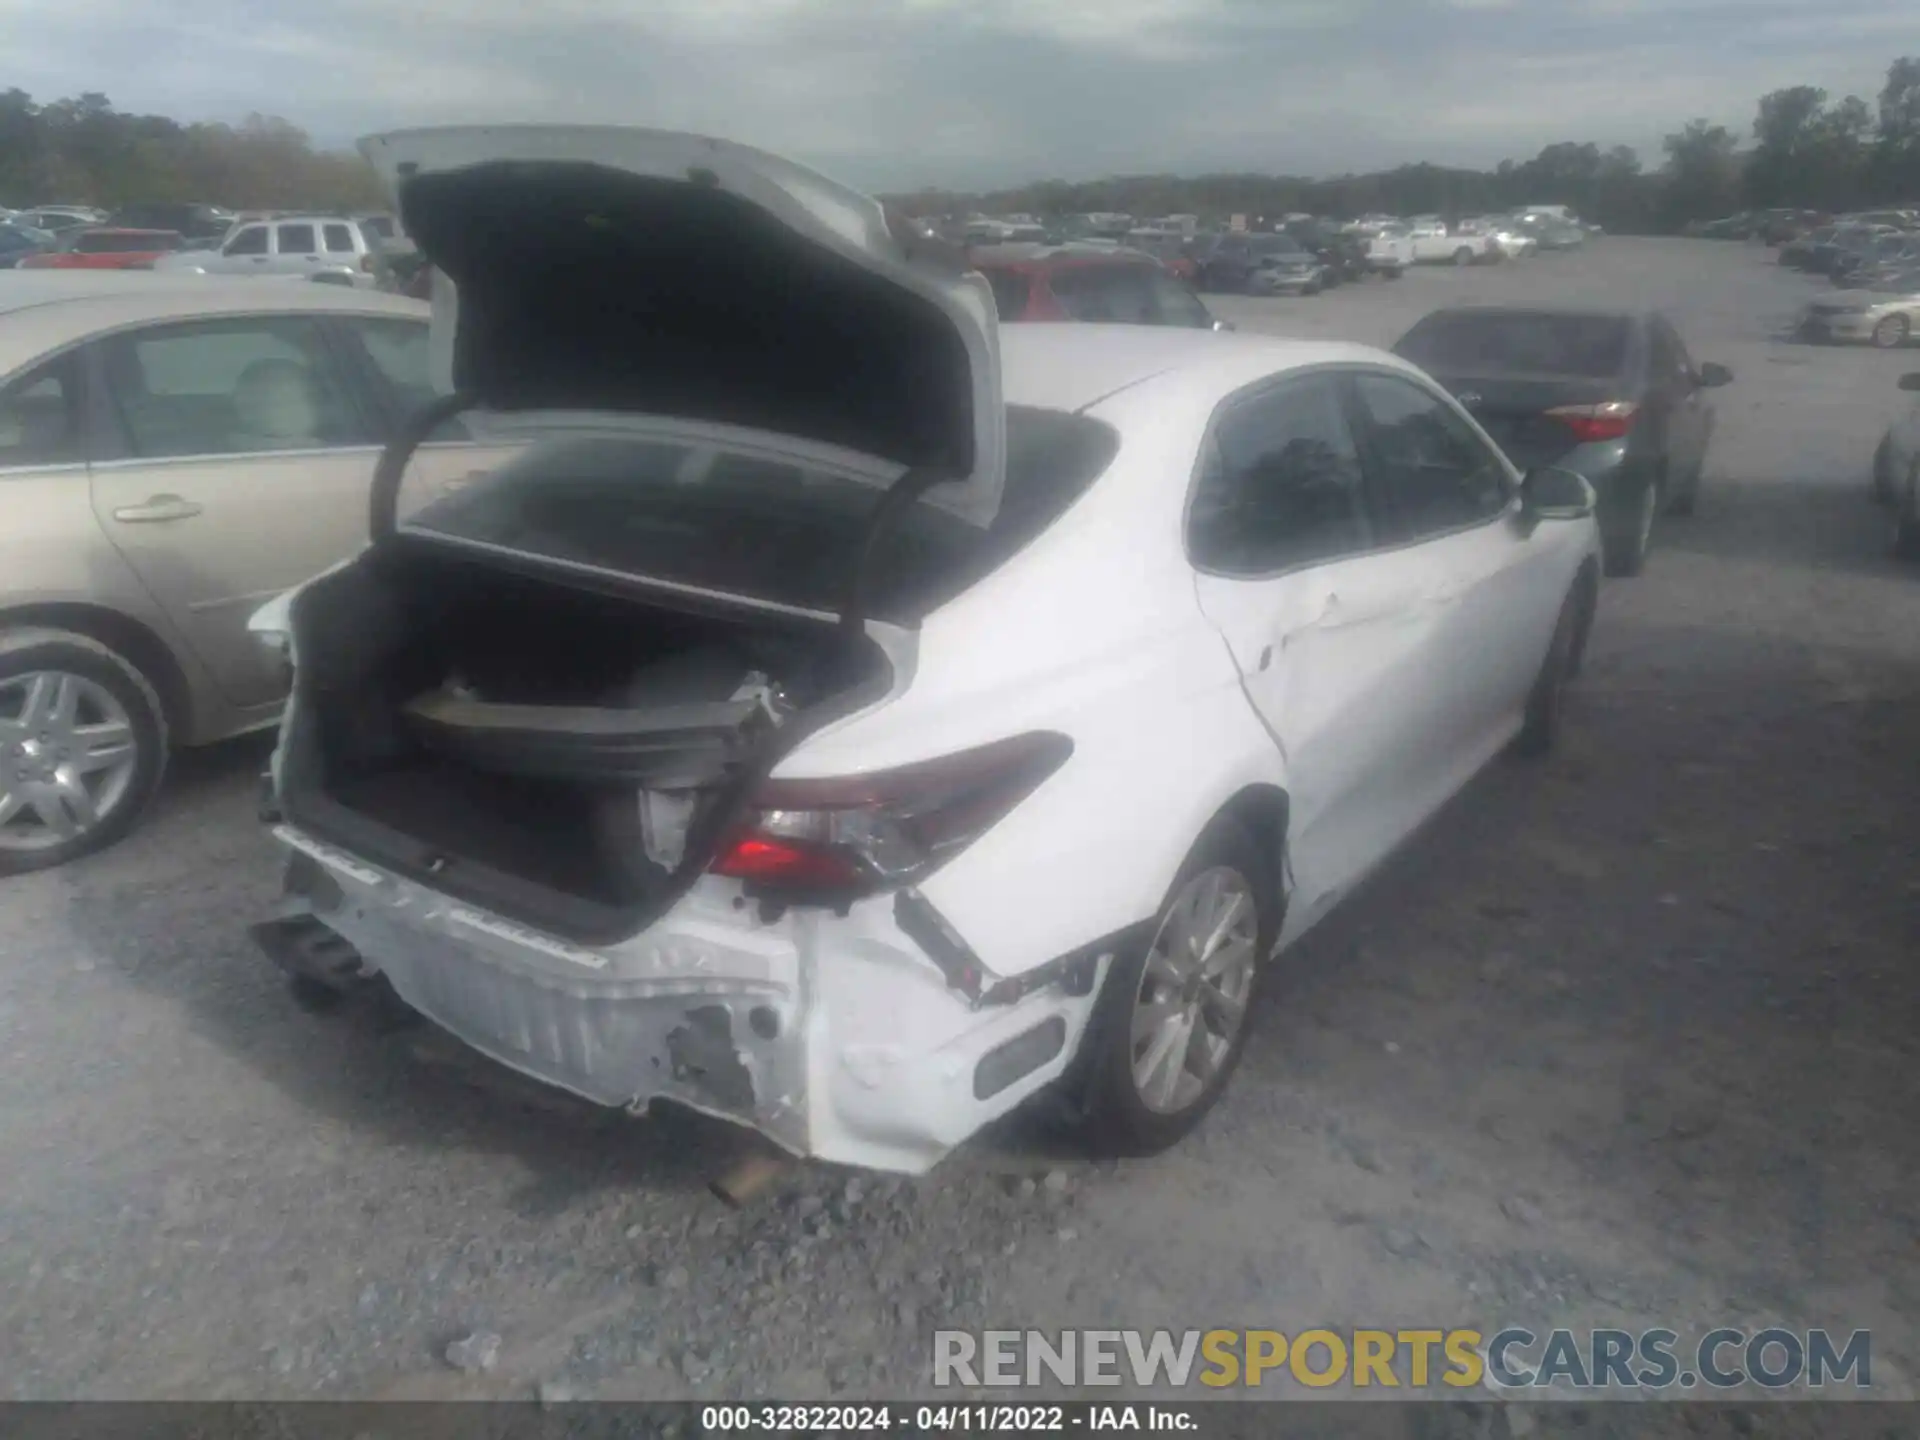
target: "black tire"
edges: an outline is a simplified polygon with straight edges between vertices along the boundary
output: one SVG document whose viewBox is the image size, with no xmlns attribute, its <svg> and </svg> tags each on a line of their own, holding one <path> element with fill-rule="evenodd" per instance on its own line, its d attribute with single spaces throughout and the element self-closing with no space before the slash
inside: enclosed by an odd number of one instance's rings
<svg viewBox="0 0 1920 1440">
<path fill-rule="evenodd" d="M 1282 908 L 1274 881 L 1281 870 L 1274 857 L 1265 856 L 1244 827 L 1222 817 L 1208 827 L 1186 860 L 1156 914 L 1146 940 L 1116 958 L 1108 973 L 1076 1066 L 1083 1090 L 1079 1124 L 1084 1138 L 1096 1153 L 1113 1156 L 1144 1156 L 1164 1151 L 1192 1132 L 1217 1102 L 1243 1055 L 1267 955 L 1278 937 Z M 1189 882 L 1215 868 L 1230 870 L 1243 879 L 1255 909 L 1254 970 L 1242 1017 L 1229 1048 L 1197 1095 L 1177 1111 L 1156 1110 L 1147 1104 L 1134 1077 L 1133 1011 L 1152 955 L 1177 897 Z"/>
<path fill-rule="evenodd" d="M 1906 343 L 1911 333 L 1911 325 L 1905 315 L 1896 314 L 1884 318 L 1875 325 L 1871 333 L 1872 344 L 1878 348 L 1887 349 L 1898 348 Z"/>
<path fill-rule="evenodd" d="M 1892 551 L 1896 558 L 1905 561 L 1920 561 L 1920 465 L 1916 465 L 1909 476 L 1903 493 L 1896 496 L 1894 529 Z"/>
<path fill-rule="evenodd" d="M 1590 616 L 1590 583 L 1584 574 L 1565 597 L 1549 646 L 1528 699 L 1523 727 L 1514 742 L 1514 752 L 1521 757 L 1540 758 L 1554 750 L 1561 732 L 1565 689 L 1580 669 L 1580 660 Z"/>
<path fill-rule="evenodd" d="M 1381 271 L 1387 280 L 1399 280 L 1403 274 L 1403 268 L 1399 266 L 1394 266 Z"/>
<path fill-rule="evenodd" d="M 1651 513 L 1636 509 L 1634 518 L 1619 529 L 1603 533 L 1602 541 L 1605 572 L 1609 577 L 1626 578 L 1642 574 L 1651 545 L 1654 518 L 1659 512 L 1661 486 L 1656 482 L 1650 482 L 1638 505 L 1650 505 Z"/>
<path fill-rule="evenodd" d="M 1472 265 L 1474 261 L 1474 253 L 1469 247 L 1460 247 L 1453 253 L 1452 260 L 1456 267 L 1463 267 Z"/>
<path fill-rule="evenodd" d="M 156 794 L 166 767 L 170 739 L 164 709 L 152 684 L 130 661 L 102 643 L 82 634 L 49 628 L 23 627 L 0 631 L 0 684 L 37 671 L 72 676 L 101 688 L 125 713 L 131 733 L 132 767 L 125 784 L 107 812 L 70 839 L 38 848 L 22 849 L 0 844 L 0 877 L 51 868 L 112 846 L 131 831 Z M 8 762 L 19 757 L 0 749 L 0 791 L 16 773 Z"/>
<path fill-rule="evenodd" d="M 1895 487 L 1890 434 L 1882 438 L 1874 454 L 1872 466 L 1871 495 L 1875 502 L 1882 505 L 1891 505 L 1895 498 Z"/>
</svg>

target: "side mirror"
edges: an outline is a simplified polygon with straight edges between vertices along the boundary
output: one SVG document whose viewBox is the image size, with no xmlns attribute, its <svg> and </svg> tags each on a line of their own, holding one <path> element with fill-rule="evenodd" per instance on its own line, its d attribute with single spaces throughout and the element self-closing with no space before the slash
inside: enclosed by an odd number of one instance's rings
<svg viewBox="0 0 1920 1440">
<path fill-rule="evenodd" d="M 1520 490 L 1522 513 L 1531 520 L 1556 519 L 1579 519 L 1593 514 L 1597 503 L 1595 492 L 1585 477 L 1572 470 L 1553 466 L 1546 466 L 1529 471 L 1522 480 Z"/>
<path fill-rule="evenodd" d="M 1732 372 L 1727 367 L 1711 362 L 1703 362 L 1698 369 L 1698 383 L 1705 388 L 1716 388 L 1731 383 L 1734 377 Z"/>
<path fill-rule="evenodd" d="M 1910 372 L 1901 376 L 1898 384 L 1899 390 L 1911 392 L 1920 392 L 1920 372 Z"/>
</svg>

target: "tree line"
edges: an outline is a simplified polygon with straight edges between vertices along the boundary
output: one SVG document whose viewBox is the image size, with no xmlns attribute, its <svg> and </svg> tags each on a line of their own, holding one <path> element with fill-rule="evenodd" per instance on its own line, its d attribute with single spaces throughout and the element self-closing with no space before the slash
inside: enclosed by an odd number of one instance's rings
<svg viewBox="0 0 1920 1440">
<path fill-rule="evenodd" d="M 1111 212 L 1148 216 L 1190 213 L 1209 218 L 1307 213 L 1348 218 L 1368 213 L 1466 215 L 1499 212 L 1530 204 L 1569 204 L 1584 218 L 1617 233 L 1672 233 L 1687 223 L 1750 208 L 1790 207 L 1836 212 L 1896 205 L 1920 207 L 1920 57 L 1892 61 L 1875 107 L 1855 95 L 1834 100 L 1819 87 L 1797 85 L 1760 98 L 1749 144 L 1726 127 L 1698 118 L 1664 139 L 1662 162 L 1649 170 L 1631 147 L 1571 142 L 1549 144 L 1530 160 L 1504 161 L 1490 171 L 1414 163 L 1382 172 L 1319 179 L 1255 174 L 1121 176 L 1088 182 L 1041 181 L 989 194 L 926 190 L 892 199 L 914 214 L 1023 213 L 1039 215 Z"/>
<path fill-rule="evenodd" d="M 117 112 L 105 94 L 90 93 L 41 105 L 18 88 L 0 91 L 0 203 L 18 208 L 40 204 L 90 204 L 110 209 L 137 202 L 178 201 L 264 209 L 377 207 L 382 195 L 374 173 L 358 155 L 318 151 L 304 132 L 278 117 L 252 115 L 239 125 L 184 123 L 165 117 Z"/>
<path fill-rule="evenodd" d="M 1122 212 L 1132 214 L 1273 215 L 1300 212 L 1347 217 L 1368 213 L 1466 215 L 1541 203 L 1570 205 L 1589 220 L 1620 233 L 1662 233 L 1742 208 L 1791 207 L 1832 211 L 1902 204 L 1920 206 L 1920 56 L 1893 60 L 1875 104 L 1805 85 L 1776 90 L 1759 99 L 1749 145 L 1726 127 L 1698 118 L 1665 139 L 1661 164 L 1648 170 L 1632 148 L 1571 142 L 1550 143 L 1532 158 L 1482 170 L 1413 163 L 1383 172 L 1318 179 L 1258 174 L 1136 175 L 1081 182 L 1049 180 L 984 194 L 929 190 L 889 198 L 913 214 Z M 358 156 L 317 150 L 303 131 L 278 117 L 252 115 L 239 125 L 192 123 L 117 111 L 102 93 L 37 105 L 24 90 L 0 91 L 0 204 L 89 203 L 109 208 L 139 201 L 194 201 L 242 208 L 361 207 L 382 202 L 375 176 Z"/>
</svg>

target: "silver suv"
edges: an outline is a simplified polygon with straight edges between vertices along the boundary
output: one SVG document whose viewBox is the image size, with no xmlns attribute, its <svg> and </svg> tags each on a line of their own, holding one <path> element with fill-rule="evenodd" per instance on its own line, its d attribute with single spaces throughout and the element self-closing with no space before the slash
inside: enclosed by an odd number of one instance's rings
<svg viewBox="0 0 1920 1440">
<path fill-rule="evenodd" d="M 372 286 L 374 275 L 373 257 L 381 244 L 358 220 L 336 215 L 296 215 L 235 225 L 216 249 L 184 251 L 155 266 L 156 270 L 224 275 L 292 275 L 340 277 L 356 285 Z"/>
</svg>

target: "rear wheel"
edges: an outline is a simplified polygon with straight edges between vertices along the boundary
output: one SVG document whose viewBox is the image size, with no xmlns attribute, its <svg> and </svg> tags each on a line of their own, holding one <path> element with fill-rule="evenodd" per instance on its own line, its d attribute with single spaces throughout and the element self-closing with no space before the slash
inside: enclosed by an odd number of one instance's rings
<svg viewBox="0 0 1920 1440">
<path fill-rule="evenodd" d="M 1624 528 L 1602 537 L 1607 574 L 1616 577 L 1637 576 L 1642 572 L 1651 543 L 1654 526 L 1660 503 L 1660 488 L 1657 482 L 1648 481 L 1638 500 L 1631 520 Z"/>
<path fill-rule="evenodd" d="M 1241 826 L 1222 819 L 1208 829 L 1185 862 L 1157 916 L 1148 944 L 1114 961 L 1085 1041 L 1085 1129 L 1091 1143 L 1104 1154 L 1143 1155 L 1165 1150 L 1190 1132 L 1216 1103 L 1244 1050 L 1249 1010 L 1262 961 L 1277 939 L 1280 907 L 1269 880 L 1277 868 Z"/>
<path fill-rule="evenodd" d="M 1883 437 L 1876 449 L 1873 459 L 1871 493 L 1877 503 L 1884 505 L 1892 504 L 1895 498 L 1895 482 L 1890 434 Z"/>
<path fill-rule="evenodd" d="M 1908 477 L 1906 484 L 1896 498 L 1892 550 L 1897 558 L 1909 561 L 1920 560 L 1920 465 L 1916 465 Z"/>
<path fill-rule="evenodd" d="M 1584 575 L 1566 596 L 1546 654 L 1528 700 L 1523 727 L 1514 744 L 1515 753 L 1529 758 L 1544 756 L 1554 748 L 1560 735 L 1565 691 L 1578 670 L 1591 599 L 1588 579 Z"/>
<path fill-rule="evenodd" d="M 1885 349 L 1896 348 L 1906 343 L 1911 329 L 1907 316 L 1895 314 L 1884 318 L 1875 325 L 1871 333 L 1872 343 L 1877 347 Z"/>
<path fill-rule="evenodd" d="M 1461 247 L 1454 252 L 1452 258 L 1455 266 L 1470 266 L 1474 259 L 1474 253 L 1469 247 Z"/>
<path fill-rule="evenodd" d="M 109 846 L 129 832 L 157 790 L 166 764 L 168 738 L 164 712 L 153 687 L 131 663 L 105 645 L 77 633 L 45 629 L 24 629 L 0 633 L 0 876 L 50 868 Z"/>
</svg>

